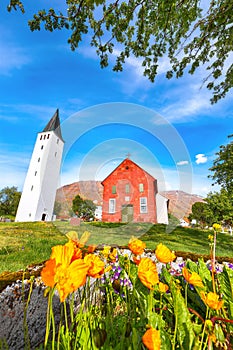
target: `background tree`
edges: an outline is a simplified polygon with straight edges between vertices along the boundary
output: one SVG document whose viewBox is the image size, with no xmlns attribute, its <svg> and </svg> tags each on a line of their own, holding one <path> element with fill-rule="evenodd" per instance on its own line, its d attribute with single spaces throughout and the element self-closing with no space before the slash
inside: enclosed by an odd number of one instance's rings
<svg viewBox="0 0 233 350">
<path fill-rule="evenodd" d="M 77 195 L 74 199 L 72 203 L 72 208 L 73 212 L 77 214 L 78 216 L 86 221 L 89 221 L 90 219 L 94 219 L 94 215 L 96 207 L 94 203 L 90 200 L 87 199 L 85 200 L 80 197 L 80 195 Z"/>
<path fill-rule="evenodd" d="M 222 222 L 227 225 L 232 225 L 233 223 L 233 202 L 229 196 L 228 192 L 224 189 L 223 189 L 219 192 L 213 192 L 215 193 L 210 192 L 207 196 L 206 201 L 208 205 L 209 209 L 212 214 L 213 218 L 213 222 L 221 223 Z"/>
<path fill-rule="evenodd" d="M 15 216 L 17 211 L 18 206 L 21 195 L 21 191 L 20 193 L 17 189 L 17 187 L 4 187 L 0 192 L 0 215 L 10 215 Z"/>
<path fill-rule="evenodd" d="M 60 4 L 60 10 L 56 11 L 52 8 L 39 10 L 29 22 L 29 26 L 32 31 L 41 29 L 42 22 L 46 30 L 52 31 L 65 28 L 71 33 L 68 41 L 72 50 L 77 49 L 84 36 L 90 39 L 90 45 L 96 48 L 96 52 L 100 59 L 101 68 L 108 66 L 110 56 L 115 59 L 113 71 L 122 71 L 125 60 L 131 56 L 138 58 L 144 70 L 144 74 L 153 82 L 157 74 L 161 58 L 165 58 L 170 64 L 167 73 L 167 78 L 175 77 L 180 78 L 186 70 L 192 75 L 199 66 L 206 68 L 207 74 L 203 82 L 213 93 L 211 103 L 216 102 L 226 94 L 233 86 L 233 64 L 228 57 L 233 47 L 233 29 L 232 25 L 233 17 L 233 0 L 181 0 L 130 0 L 126 1 L 120 0 L 69 0 Z M 23 2 L 19 0 L 10 0 L 7 10 L 18 9 L 24 12 Z"/>
<path fill-rule="evenodd" d="M 233 197 L 233 142 L 231 142 L 226 145 L 221 145 L 220 147 L 220 151 L 216 153 L 217 157 L 214 161 L 213 165 L 210 169 L 213 173 L 213 175 L 208 176 L 214 180 L 214 184 L 218 184 L 219 185 L 228 192 L 232 199 Z M 233 134 L 227 137 L 232 139 Z"/>
<path fill-rule="evenodd" d="M 189 218 L 190 220 L 195 219 L 197 220 L 201 227 L 205 227 L 207 225 L 209 226 L 213 224 L 214 220 L 213 214 L 208 204 L 204 202 L 197 202 L 192 205 L 192 212 L 189 216 Z"/>
</svg>

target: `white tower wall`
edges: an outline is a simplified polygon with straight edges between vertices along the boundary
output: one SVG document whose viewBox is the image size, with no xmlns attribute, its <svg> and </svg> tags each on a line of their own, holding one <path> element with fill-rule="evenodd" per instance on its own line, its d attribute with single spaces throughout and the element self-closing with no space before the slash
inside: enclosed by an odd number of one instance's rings
<svg viewBox="0 0 233 350">
<path fill-rule="evenodd" d="M 25 182 L 20 202 L 18 208 L 15 221 L 39 221 L 43 220 L 48 221 L 52 221 L 53 209 L 55 200 L 56 192 L 58 185 L 62 155 L 64 144 L 63 140 L 52 130 L 49 130 L 38 134 L 31 160 Z"/>
</svg>

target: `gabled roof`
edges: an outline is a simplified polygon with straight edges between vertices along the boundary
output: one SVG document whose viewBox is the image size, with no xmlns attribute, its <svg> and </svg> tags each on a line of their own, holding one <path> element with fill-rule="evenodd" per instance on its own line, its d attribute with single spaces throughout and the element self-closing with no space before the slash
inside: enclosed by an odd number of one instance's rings
<svg viewBox="0 0 233 350">
<path fill-rule="evenodd" d="M 127 157 L 128 158 L 125 158 L 111 173 L 100 183 L 103 184 L 115 171 L 125 163 L 125 165 L 129 165 L 132 164 L 140 169 L 151 178 L 154 180 L 156 180 L 153 176 L 146 171 L 137 164 Z"/>
<path fill-rule="evenodd" d="M 46 126 L 43 130 L 43 132 L 52 131 L 63 141 L 64 141 L 62 137 L 60 125 L 59 113 L 59 109 L 57 109 L 55 113 Z"/>
</svg>

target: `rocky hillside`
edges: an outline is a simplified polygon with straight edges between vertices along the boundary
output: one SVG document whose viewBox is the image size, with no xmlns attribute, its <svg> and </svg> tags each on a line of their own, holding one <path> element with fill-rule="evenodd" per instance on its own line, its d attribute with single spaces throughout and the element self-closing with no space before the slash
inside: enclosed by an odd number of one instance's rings
<svg viewBox="0 0 233 350">
<path fill-rule="evenodd" d="M 61 216 L 68 216 L 72 205 L 72 201 L 75 196 L 79 194 L 82 198 L 87 199 L 91 199 L 97 205 L 101 205 L 102 203 L 103 187 L 100 181 L 91 181 L 81 181 L 66 185 L 62 187 L 57 190 L 56 201 L 60 203 L 62 207 Z M 203 202 L 203 198 L 197 195 L 191 194 L 181 191 L 177 191 L 167 191 L 161 192 L 162 195 L 169 199 L 169 212 L 178 218 L 183 218 L 184 216 L 188 216 L 191 212 L 192 205 L 196 202 Z"/>
</svg>

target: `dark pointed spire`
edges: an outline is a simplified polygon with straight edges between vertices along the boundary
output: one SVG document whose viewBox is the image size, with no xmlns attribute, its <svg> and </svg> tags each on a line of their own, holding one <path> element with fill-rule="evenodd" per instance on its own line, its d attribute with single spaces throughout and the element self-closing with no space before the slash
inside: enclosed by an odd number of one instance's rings
<svg viewBox="0 0 233 350">
<path fill-rule="evenodd" d="M 63 140 L 61 132 L 60 124 L 59 113 L 59 109 L 57 109 L 55 113 L 46 126 L 43 130 L 43 132 L 52 131 L 54 131 L 57 136 L 62 140 Z"/>
</svg>

